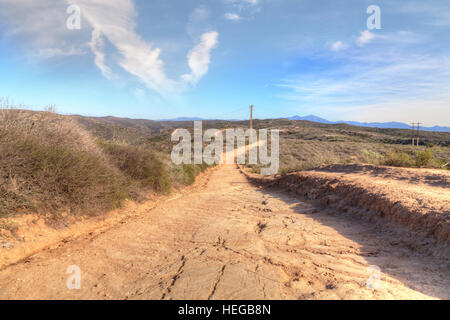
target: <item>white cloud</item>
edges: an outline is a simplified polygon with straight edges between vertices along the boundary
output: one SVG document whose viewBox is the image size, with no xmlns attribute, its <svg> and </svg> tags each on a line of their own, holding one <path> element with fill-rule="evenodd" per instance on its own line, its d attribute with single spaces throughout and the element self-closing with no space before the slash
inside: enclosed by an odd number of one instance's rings
<svg viewBox="0 0 450 320">
<path fill-rule="evenodd" d="M 200 42 L 188 53 L 188 63 L 192 71 L 192 75 L 183 75 L 180 80 L 170 79 L 165 72 L 164 64 L 161 58 L 161 49 L 152 44 L 145 41 L 136 32 L 136 20 L 137 14 L 133 0 L 117 0 L 113 1 L 97 0 L 68 0 L 64 1 L 52 0 L 33 1 L 29 0 L 17 0 L 8 2 L 0 0 L 0 13 L 2 21 L 8 29 L 6 33 L 13 37 L 22 37 L 33 46 L 34 52 L 38 52 L 41 58 L 49 58 L 59 55 L 74 55 L 82 52 L 73 48 L 90 48 L 95 57 L 94 62 L 104 76 L 109 79 L 118 78 L 106 64 L 104 42 L 106 40 L 118 53 L 117 64 L 127 72 L 135 76 L 149 88 L 162 94 L 185 89 L 187 84 L 195 84 L 207 73 L 210 61 L 210 52 L 217 44 L 217 32 L 208 32 L 198 36 L 193 34 L 193 39 L 201 38 Z M 68 17 L 66 10 L 69 4 L 79 5 L 81 9 L 83 28 L 75 32 L 66 28 L 66 21 Z M 200 8 L 191 17 L 193 23 L 203 20 L 209 14 L 206 9 Z M 201 27 L 207 27 L 201 26 L 194 31 L 198 33 Z M 86 37 L 90 37 L 90 41 L 86 42 Z"/>
<path fill-rule="evenodd" d="M 347 45 L 341 41 L 337 41 L 333 43 L 332 43 L 330 47 L 332 51 L 338 51 L 343 50 L 348 47 L 347 46 Z"/>
<path fill-rule="evenodd" d="M 228 12 L 224 13 L 224 18 L 232 22 L 237 22 L 243 20 L 252 20 L 256 14 L 258 14 L 261 10 L 260 0 L 223 0 L 228 7 Z"/>
<path fill-rule="evenodd" d="M 239 6 L 247 5 L 250 6 L 254 6 L 258 5 L 259 1 L 260 0 L 225 0 L 226 2 Z"/>
<path fill-rule="evenodd" d="M 304 112 L 335 115 L 335 120 L 382 121 L 397 121 L 408 122 L 419 119 L 429 125 L 449 125 L 450 113 L 450 57 L 443 55 L 438 55 L 434 52 L 410 53 L 410 43 L 393 41 L 395 34 L 380 38 L 390 42 L 388 50 L 385 45 L 366 47 L 355 47 L 348 49 L 335 66 L 329 66 L 326 71 L 320 73 L 295 75 L 283 80 L 279 87 L 285 89 L 281 97 L 305 108 Z"/>
<path fill-rule="evenodd" d="M 28 50 L 26 55 L 29 57 L 37 57 L 41 59 L 53 58 L 59 56 L 68 56 L 80 54 L 84 52 L 85 43 L 80 40 L 79 33 L 70 31 L 65 27 L 67 17 L 66 10 L 68 5 L 66 1 L 44 0 L 37 1 L 25 0 L 16 0 L 12 1 L 0 0 L 0 26 L 2 33 L 11 38 L 19 38 L 18 42 L 24 47 L 29 46 L 34 50 Z"/>
<path fill-rule="evenodd" d="M 376 99 L 388 99 L 392 97 L 432 96 L 436 97 L 447 91 L 442 89 L 450 86 L 450 59 L 442 57 L 432 57 L 412 55 L 406 56 L 386 53 L 380 57 L 379 53 L 352 56 L 343 67 L 333 69 L 323 74 L 316 74 L 314 80 L 304 76 L 297 76 L 284 82 L 281 86 L 290 88 L 301 94 L 301 98 L 310 101 L 319 100 L 324 101 L 331 97 L 335 102 L 347 103 L 350 101 Z"/>
<path fill-rule="evenodd" d="M 361 46 L 372 41 L 373 40 L 377 37 L 376 35 L 368 30 L 365 30 L 361 32 L 359 37 L 357 39 L 357 44 Z"/>
<path fill-rule="evenodd" d="M 260 1 L 258 0 L 224 0 L 226 4 L 230 5 L 234 10 L 245 13 L 246 16 L 251 16 L 255 14 L 260 11 Z"/>
<path fill-rule="evenodd" d="M 94 29 L 92 33 L 92 38 L 90 43 L 89 44 L 90 47 L 95 56 L 95 60 L 94 61 L 96 65 L 101 71 L 103 76 L 108 79 L 112 80 L 117 78 L 117 76 L 112 73 L 111 69 L 107 66 L 105 64 L 105 56 L 102 50 L 103 50 L 104 45 L 104 41 L 99 30 L 95 29 Z"/>
<path fill-rule="evenodd" d="M 379 34 L 375 34 L 367 30 L 361 32 L 359 37 L 356 40 L 356 44 L 360 47 L 376 39 L 381 43 L 380 41 L 390 46 L 403 45 L 410 45 L 419 44 L 425 40 L 424 37 L 413 32 L 409 31 L 402 31 L 402 30 L 391 33 Z M 328 44 L 331 51 L 340 51 L 346 49 L 353 49 L 356 47 L 339 40 L 330 44 L 329 42 Z"/>
<path fill-rule="evenodd" d="M 218 33 L 214 31 L 203 34 L 201 38 L 201 42 L 190 51 L 187 56 L 189 66 L 191 70 L 191 74 L 186 74 L 182 76 L 182 80 L 187 83 L 196 85 L 195 84 L 207 73 L 210 62 L 210 54 L 211 50 L 217 46 L 218 42 Z"/>
<path fill-rule="evenodd" d="M 356 44 L 361 47 L 367 44 L 376 40 L 381 43 L 380 41 L 391 46 L 402 45 L 409 45 L 418 44 L 424 41 L 425 39 L 423 35 L 420 35 L 414 32 L 402 30 L 390 33 L 376 34 L 367 30 L 360 32 L 360 36 L 356 40 Z M 334 43 L 339 47 L 339 41 Z M 344 48 L 347 48 L 346 44 Z"/>
<path fill-rule="evenodd" d="M 224 15 L 225 19 L 233 21 L 238 21 L 242 18 L 237 14 L 235 13 L 227 13 Z"/>
<path fill-rule="evenodd" d="M 163 63 L 160 57 L 160 50 L 145 42 L 135 31 L 135 19 L 137 15 L 132 1 L 128 0 L 118 0 L 111 2 L 100 0 L 69 0 L 74 4 L 79 5 L 82 9 L 83 19 L 87 21 L 94 29 L 92 36 L 91 47 L 96 57 L 96 64 L 105 76 L 110 74 L 110 69 L 105 66 L 104 62 L 104 58 L 99 45 L 100 37 L 104 36 L 117 50 L 121 54 L 121 58 L 118 62 L 123 69 L 137 77 L 150 89 L 163 93 L 175 90 L 175 85 L 174 81 L 167 78 L 163 68 Z"/>
<path fill-rule="evenodd" d="M 53 48 L 49 48 L 39 49 L 37 56 L 39 58 L 44 59 L 48 59 L 56 57 L 67 56 L 81 55 L 86 53 L 86 51 L 85 50 L 72 46 L 74 47 Z"/>
</svg>

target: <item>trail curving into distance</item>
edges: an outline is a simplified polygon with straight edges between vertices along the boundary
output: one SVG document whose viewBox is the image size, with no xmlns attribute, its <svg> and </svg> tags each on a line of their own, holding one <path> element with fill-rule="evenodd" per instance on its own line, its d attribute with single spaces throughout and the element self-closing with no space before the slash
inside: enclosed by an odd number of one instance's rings
<svg viewBox="0 0 450 320">
<path fill-rule="evenodd" d="M 207 171 L 189 192 L 175 197 L 142 215 L 128 219 L 98 235 L 89 235 L 61 244 L 57 248 L 44 250 L 24 261 L 0 270 L 0 299 L 243 299 L 388 299 L 449 298 L 449 286 L 448 273 L 441 274 L 446 268 L 438 258 L 433 258 L 413 252 L 407 245 L 388 245 L 399 240 L 394 233 L 376 231 L 369 223 L 320 210 L 284 192 L 252 186 L 235 165 L 222 165 Z M 69 290 L 66 285 L 67 277 L 66 270 L 71 264 L 81 268 L 81 290 Z M 382 272 L 378 290 L 367 288 L 368 265 L 377 265 Z"/>
</svg>

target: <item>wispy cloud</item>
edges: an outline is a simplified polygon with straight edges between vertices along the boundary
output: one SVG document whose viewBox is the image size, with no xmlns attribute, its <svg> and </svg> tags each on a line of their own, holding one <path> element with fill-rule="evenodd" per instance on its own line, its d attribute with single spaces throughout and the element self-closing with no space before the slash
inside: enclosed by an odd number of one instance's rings
<svg viewBox="0 0 450 320">
<path fill-rule="evenodd" d="M 237 21 L 241 20 L 241 18 L 238 14 L 234 13 L 225 13 L 224 18 L 225 16 L 225 19 L 233 21 Z"/>
<path fill-rule="evenodd" d="M 292 89 L 296 94 L 291 96 L 303 101 L 314 102 L 320 104 L 333 102 L 335 105 L 360 103 L 364 101 L 385 101 L 393 98 L 420 97 L 438 97 L 449 96 L 448 90 L 450 86 L 450 59 L 443 57 L 431 57 L 415 55 L 406 56 L 386 53 L 383 58 L 371 55 L 363 56 L 357 55 L 340 61 L 345 66 L 335 68 L 326 72 L 312 76 L 298 75 L 285 80 L 280 86 Z"/>
<path fill-rule="evenodd" d="M 259 4 L 259 0 L 225 0 L 225 2 L 238 6 L 255 6 Z"/>
<path fill-rule="evenodd" d="M 243 17 L 247 18 L 251 17 L 257 13 L 261 10 L 261 4 L 259 0 L 224 0 L 225 4 L 229 5 L 232 11 L 237 11 L 240 13 L 231 12 L 225 14 L 225 18 L 231 21 L 237 21 L 243 19 Z"/>
<path fill-rule="evenodd" d="M 201 42 L 190 51 L 187 56 L 189 66 L 191 70 L 191 74 L 184 74 L 182 77 L 183 81 L 190 84 L 196 85 L 201 78 L 207 73 L 210 62 L 210 56 L 211 50 L 217 46 L 218 42 L 218 33 L 214 31 L 206 33 L 201 36 Z"/>
<path fill-rule="evenodd" d="M 76 0 L 82 6 L 84 15 L 87 20 L 94 29 L 93 35 L 106 37 L 122 56 L 119 64 L 123 69 L 139 78 L 148 88 L 163 93 L 173 92 L 184 88 L 185 84 L 195 85 L 207 72 L 210 61 L 210 52 L 217 44 L 218 32 L 207 32 L 202 35 L 201 42 L 188 53 L 188 63 L 192 71 L 191 75 L 181 75 L 181 82 L 168 78 L 164 70 L 164 64 L 160 57 L 162 50 L 146 42 L 136 33 L 135 19 L 137 15 L 132 0 L 117 0 L 113 3 L 100 0 Z M 203 9 L 194 11 L 193 19 L 200 19 L 207 14 Z M 102 62 L 101 54 L 96 50 L 96 62 Z M 105 74 L 105 66 L 101 63 L 96 64 Z M 106 73 L 110 73 L 107 68 Z"/>
<path fill-rule="evenodd" d="M 0 0 L 0 24 L 2 33 L 9 37 L 19 38 L 20 42 L 30 44 L 35 50 L 31 51 L 27 55 L 44 59 L 53 58 L 59 56 L 68 56 L 82 53 L 85 45 L 80 40 L 78 34 L 72 32 L 65 27 L 67 17 L 66 10 L 68 5 L 66 1 L 44 0 L 37 1 L 23 0 L 16 0 L 12 1 L 4 0 Z"/>
<path fill-rule="evenodd" d="M 337 42 L 333 42 L 330 46 L 330 49 L 333 51 L 338 51 L 346 49 L 348 46 L 344 43 L 341 41 L 335 41 Z"/>
<path fill-rule="evenodd" d="M 368 30 L 365 30 L 361 32 L 359 37 L 357 39 L 357 44 L 362 46 L 363 45 L 368 43 L 374 40 L 374 39 L 378 36 Z"/>
<path fill-rule="evenodd" d="M 104 75 L 110 73 L 104 64 L 101 49 L 99 45 L 101 37 L 105 37 L 117 50 L 121 56 L 117 63 L 129 73 L 137 77 L 150 89 L 163 93 L 175 90 L 175 85 L 174 81 L 168 78 L 164 72 L 163 63 L 160 57 L 160 49 L 144 41 L 135 31 L 136 26 L 135 19 L 137 14 L 132 2 L 128 0 L 119 0 L 112 2 L 107 2 L 100 0 L 69 0 L 75 4 L 76 3 L 81 6 L 84 20 L 88 22 L 94 30 L 92 34 L 92 38 L 91 43 L 97 45 L 91 46 L 96 57 L 96 64 L 100 69 Z"/>
<path fill-rule="evenodd" d="M 90 43 L 89 44 L 90 47 L 95 56 L 95 62 L 96 66 L 100 69 L 104 77 L 111 80 L 118 78 L 114 75 L 109 67 L 105 65 L 105 56 L 103 52 L 104 42 L 100 32 L 96 29 L 94 29 L 92 33 L 92 38 Z"/>
<path fill-rule="evenodd" d="M 382 121 L 386 119 L 401 121 L 408 121 L 416 119 L 429 120 L 428 124 L 436 124 L 431 120 L 437 113 L 432 111 L 428 117 L 426 110 L 439 110 L 443 117 L 443 121 L 450 119 L 450 58 L 445 55 L 437 55 L 433 53 L 422 52 L 411 53 L 408 46 L 410 42 L 402 42 L 394 41 L 399 33 L 380 36 L 378 41 L 383 41 L 385 45 L 365 47 L 349 47 L 344 54 L 333 58 L 334 63 L 328 67 L 326 71 L 312 74 L 297 74 L 283 80 L 278 86 L 288 90 L 281 94 L 283 98 L 298 103 L 308 109 L 308 112 L 321 112 L 324 117 L 327 112 L 351 120 L 377 120 Z M 320 58 L 328 64 L 331 58 L 325 55 Z"/>
<path fill-rule="evenodd" d="M 85 54 L 87 52 L 82 48 L 78 48 L 74 46 L 70 47 L 69 45 L 68 47 L 64 47 L 62 48 L 58 47 L 54 48 L 49 48 L 39 49 L 38 54 L 37 52 L 37 57 L 43 59 L 48 59 L 56 57 L 63 57 L 79 55 Z"/>
<path fill-rule="evenodd" d="M 104 43 L 105 39 L 118 54 L 117 63 L 123 70 L 135 76 L 150 89 L 164 94 L 185 89 L 189 85 L 194 85 L 207 73 L 210 62 L 210 52 L 218 43 L 218 32 L 205 30 L 199 36 L 198 42 L 188 54 L 188 63 L 192 73 L 188 75 L 182 75 L 179 80 L 169 78 L 164 69 L 164 64 L 161 58 L 161 49 L 153 44 L 145 41 L 136 31 L 136 22 L 137 14 L 133 0 L 118 0 L 114 1 L 94 0 L 68 0 L 64 1 L 50 0 L 35 1 L 19 0 L 8 2 L 1 0 L 0 8 L 7 9 L 8 15 L 6 23 L 10 35 L 26 37 L 33 40 L 33 45 L 41 53 L 41 57 L 49 58 L 59 55 L 67 55 L 81 53 L 73 49 L 74 43 L 81 47 L 88 47 L 94 55 L 94 63 L 100 70 L 103 76 L 109 79 L 114 79 L 118 77 L 106 63 L 105 58 L 111 51 L 105 51 Z M 87 26 L 79 32 L 72 32 L 65 27 L 67 18 L 66 9 L 69 4 L 74 4 L 81 7 L 83 24 Z M 200 20 L 208 12 L 200 9 L 195 11 L 191 17 L 193 23 Z M 86 32 L 90 32 L 90 41 L 80 40 L 89 35 Z M 70 37 L 74 37 L 77 33 L 76 41 L 69 42 Z"/>
</svg>

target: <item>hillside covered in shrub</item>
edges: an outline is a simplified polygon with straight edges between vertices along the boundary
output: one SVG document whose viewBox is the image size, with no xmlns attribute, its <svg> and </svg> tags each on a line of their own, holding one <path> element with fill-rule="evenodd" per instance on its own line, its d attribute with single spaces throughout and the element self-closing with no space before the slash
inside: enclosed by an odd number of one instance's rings
<svg viewBox="0 0 450 320">
<path fill-rule="evenodd" d="M 152 193 L 169 193 L 173 187 L 192 183 L 199 172 L 205 170 L 206 166 L 174 166 L 170 160 L 170 129 L 161 137 L 150 131 L 135 130 L 112 123 L 108 123 L 87 118 L 82 121 L 76 116 L 64 116 L 49 112 L 38 112 L 25 110 L 4 109 L 0 111 L 0 217 L 12 214 L 37 212 L 58 214 L 65 212 L 76 214 L 96 214 L 120 207 L 125 199 L 142 200 Z"/>
</svg>

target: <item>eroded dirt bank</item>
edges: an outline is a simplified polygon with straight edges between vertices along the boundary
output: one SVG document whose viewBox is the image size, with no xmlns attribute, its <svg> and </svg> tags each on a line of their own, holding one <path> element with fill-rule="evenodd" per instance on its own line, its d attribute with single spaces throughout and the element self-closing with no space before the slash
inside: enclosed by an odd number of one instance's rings
<svg viewBox="0 0 450 320">
<path fill-rule="evenodd" d="M 174 197 L 150 210 L 145 214 L 130 218 L 99 234 L 88 235 L 61 243 L 56 247 L 42 251 L 26 260 L 0 270 L 0 299 L 25 298 L 70 299 L 84 298 L 93 299 L 289 299 L 361 298 L 366 299 L 450 298 L 449 254 L 445 246 L 440 249 L 441 254 L 432 254 L 428 251 L 416 250 L 411 244 L 409 233 L 391 227 L 340 214 L 337 209 L 321 207 L 307 201 L 300 201 L 296 194 L 263 188 L 250 184 L 246 177 L 233 165 L 224 165 L 212 170 L 208 180 L 192 189 L 188 193 Z M 81 290 L 69 290 L 66 285 L 67 267 L 76 264 L 81 270 Z M 377 290 L 366 287 L 369 265 L 375 265 L 381 269 L 381 281 Z"/>
<path fill-rule="evenodd" d="M 409 230 L 414 238 L 426 238 L 430 236 L 436 239 L 439 243 L 450 244 L 450 173 L 444 170 L 399 168 L 355 164 L 353 165 L 333 165 L 322 168 L 289 174 L 278 178 L 270 177 L 264 177 L 250 173 L 241 168 L 242 172 L 252 181 L 266 183 L 272 186 L 279 186 L 294 192 L 304 199 L 338 211 L 374 222 L 379 218 L 385 219 Z"/>
</svg>

